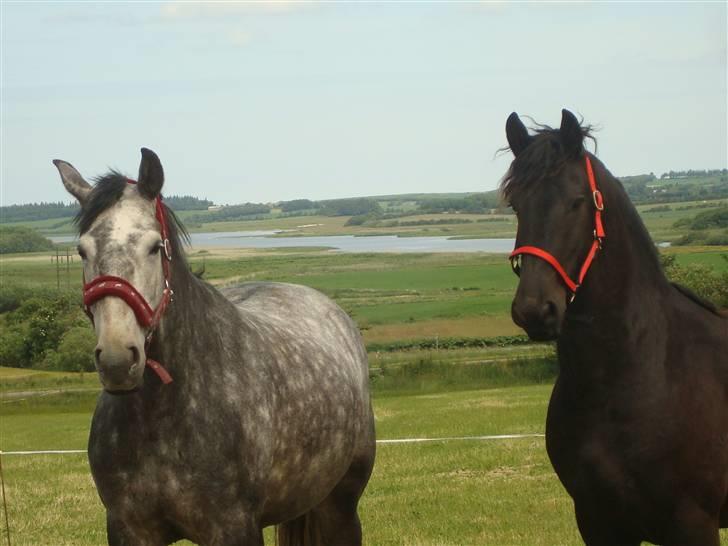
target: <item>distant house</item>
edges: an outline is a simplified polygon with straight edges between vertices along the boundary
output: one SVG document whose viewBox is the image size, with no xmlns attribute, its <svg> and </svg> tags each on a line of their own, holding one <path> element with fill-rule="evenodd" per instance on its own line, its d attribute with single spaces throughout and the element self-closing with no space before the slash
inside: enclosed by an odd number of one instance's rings
<svg viewBox="0 0 728 546">
<path fill-rule="evenodd" d="M 212 205 L 207 208 L 208 211 L 213 212 L 222 210 L 225 207 L 222 205 Z"/>
</svg>

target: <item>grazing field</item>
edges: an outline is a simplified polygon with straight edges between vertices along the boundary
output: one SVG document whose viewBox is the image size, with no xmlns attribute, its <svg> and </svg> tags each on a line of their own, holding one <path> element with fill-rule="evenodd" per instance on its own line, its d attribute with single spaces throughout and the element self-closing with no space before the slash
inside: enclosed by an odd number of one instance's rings
<svg viewBox="0 0 728 546">
<path fill-rule="evenodd" d="M 380 440 L 543 433 L 548 398 L 556 369 L 553 344 L 523 344 L 510 318 L 510 303 L 517 281 L 503 255 L 475 254 L 343 254 L 320 249 L 232 250 L 197 250 L 188 257 L 192 271 L 204 271 L 204 278 L 218 286 L 245 281 L 281 281 L 311 285 L 335 299 L 358 322 L 368 346 L 378 436 Z M 380 444 L 374 475 L 360 506 L 367 545 L 580 545 L 571 502 L 553 473 L 541 437 L 489 441 L 462 440 Z M 95 492 L 85 455 L 3 456 L 14 545 L 105 545 L 103 511 Z M 0 450 L 85 449 L 91 414 L 99 387 L 96 375 L 0 368 Z M 57 286 L 79 298 L 81 272 L 78 260 L 58 270 L 48 254 L 5 256 L 0 264 L 3 288 L 22 287 L 56 292 Z M 680 264 L 706 264 L 721 272 L 728 271 L 725 247 L 684 247 L 667 249 Z M 274 544 L 269 531 L 267 544 Z"/>
<path fill-rule="evenodd" d="M 554 476 L 545 455 L 542 437 L 513 440 L 483 441 L 458 440 L 416 444 L 380 444 L 376 469 L 360 506 L 367 544 L 380 545 L 423 544 L 495 544 L 579 544 L 568 500 Z M 14 545 L 44 544 L 84 546 L 105 544 L 103 511 L 90 478 L 85 455 L 3 456 Z M 405 395 L 380 390 L 375 393 L 374 402 L 379 438 L 445 437 L 513 433 L 542 433 L 550 384 Z M 77 393 L 16 402 L 3 401 L 2 450 L 84 449 L 95 393 Z"/>
<path fill-rule="evenodd" d="M 432 442 L 379 444 L 375 471 L 363 498 L 360 511 L 367 545 L 480 545 L 489 546 L 544 545 L 580 545 L 571 502 L 552 471 L 541 436 L 506 440 L 437 440 Z M 104 514 L 91 479 L 85 454 L 3 456 L 13 543 L 18 546 L 56 545 L 93 546 L 105 545 Z M 543 432 L 550 383 L 493 388 L 484 383 L 481 389 L 442 390 L 419 394 L 404 394 L 375 387 L 374 403 L 379 439 L 436 438 Z M 3 422 L 0 444 L 3 450 L 84 449 L 96 394 L 86 392 L 27 399 L 23 402 L 3 400 Z M 273 545 L 272 534 L 268 530 L 266 544 Z"/>
<path fill-rule="evenodd" d="M 420 338 L 469 337 L 490 337 L 520 334 L 510 319 L 510 304 L 517 281 L 503 255 L 477 253 L 465 254 L 398 254 L 376 253 L 352 254 L 313 250 L 298 251 L 289 249 L 279 252 L 214 249 L 197 251 L 189 256 L 190 267 L 195 271 L 204 270 L 204 278 L 217 285 L 249 281 L 277 281 L 304 284 L 318 289 L 335 299 L 355 319 L 368 343 Z M 79 260 L 58 270 L 47 254 L 29 256 L 11 256 L 2 259 L 2 276 L 4 285 L 52 289 L 59 287 L 78 295 L 81 275 Z M 680 247 L 662 251 L 675 254 L 679 264 L 704 263 L 719 271 L 728 271 L 728 261 L 721 257 L 728 252 L 725 247 Z"/>
</svg>

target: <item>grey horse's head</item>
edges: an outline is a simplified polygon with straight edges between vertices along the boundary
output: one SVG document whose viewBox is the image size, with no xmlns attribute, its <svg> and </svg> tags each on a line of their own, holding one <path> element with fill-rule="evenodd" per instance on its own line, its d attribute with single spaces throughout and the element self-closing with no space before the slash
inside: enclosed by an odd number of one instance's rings
<svg viewBox="0 0 728 546">
<path fill-rule="evenodd" d="M 154 309 L 161 300 L 165 283 L 162 265 L 163 253 L 160 225 L 155 216 L 155 200 L 163 187 L 164 175 L 160 160 L 153 151 L 143 148 L 137 185 L 115 171 L 97 179 L 95 186 L 91 186 L 71 164 L 60 160 L 54 160 L 66 190 L 79 201 L 81 208 L 77 221 L 80 229 L 78 251 L 83 263 L 84 282 L 88 283 L 100 276 L 114 276 L 127 280 Z M 110 392 L 134 391 L 141 384 L 146 361 L 145 344 L 147 329 L 138 323 L 135 313 L 124 300 L 113 295 L 98 300 L 90 306 L 97 342 L 95 349 L 95 362 L 103 387 Z"/>
</svg>

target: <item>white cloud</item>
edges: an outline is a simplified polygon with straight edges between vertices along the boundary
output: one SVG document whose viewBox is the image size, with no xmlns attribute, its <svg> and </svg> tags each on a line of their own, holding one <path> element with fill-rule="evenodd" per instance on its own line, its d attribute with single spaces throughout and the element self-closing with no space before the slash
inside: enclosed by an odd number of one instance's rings
<svg viewBox="0 0 728 546">
<path fill-rule="evenodd" d="M 202 2 L 165 2 L 160 7 L 161 16 L 166 19 L 175 19 L 200 18 L 213 19 L 254 14 L 279 14 L 288 13 L 314 4 L 312 2 L 289 0 L 252 0 L 230 1 L 224 0 L 214 1 Z"/>
</svg>

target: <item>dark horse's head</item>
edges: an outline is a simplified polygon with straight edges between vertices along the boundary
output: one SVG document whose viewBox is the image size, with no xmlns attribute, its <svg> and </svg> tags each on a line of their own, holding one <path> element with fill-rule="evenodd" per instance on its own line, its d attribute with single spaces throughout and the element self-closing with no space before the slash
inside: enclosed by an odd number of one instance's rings
<svg viewBox="0 0 728 546">
<path fill-rule="evenodd" d="M 178 227 L 174 216 L 157 198 L 161 191 L 164 179 L 162 167 L 158 157 L 151 150 L 143 149 L 137 184 L 115 171 L 99 178 L 95 186 L 91 186 L 72 165 L 64 161 L 54 160 L 65 187 L 80 202 L 81 210 L 76 219 L 80 231 L 78 251 L 82 259 L 85 285 L 85 299 L 94 280 L 122 279 L 136 298 L 140 295 L 151 310 L 156 309 L 165 294 L 166 281 L 164 263 L 166 251 L 162 239 L 160 221 L 156 206 L 163 207 L 169 220 L 169 239 L 173 249 L 171 254 L 179 253 Z M 150 333 L 150 328 L 125 298 L 117 292 L 93 301 L 88 307 L 96 334 L 95 362 L 103 386 L 109 392 L 126 392 L 134 390 L 141 385 L 147 357 L 145 341 Z"/>
<path fill-rule="evenodd" d="M 557 260 L 571 279 L 576 279 L 593 243 L 595 204 L 586 172 L 584 139 L 590 136 L 588 127 L 583 127 L 571 112 L 563 109 L 560 129 L 541 126 L 531 135 L 515 112 L 510 115 L 505 126 L 509 146 L 515 157 L 501 187 L 504 197 L 517 214 L 518 224 L 516 247 L 533 247 L 543 250 Z M 520 281 L 512 306 L 512 319 L 535 340 L 551 340 L 559 336 L 567 306 L 574 293 L 549 261 L 530 254 L 522 254 L 519 266 Z"/>
</svg>

